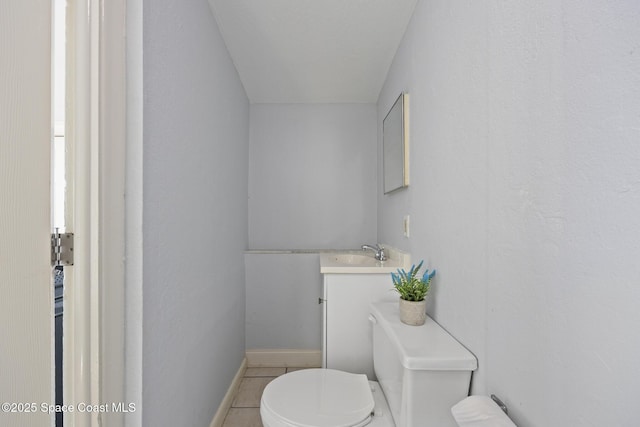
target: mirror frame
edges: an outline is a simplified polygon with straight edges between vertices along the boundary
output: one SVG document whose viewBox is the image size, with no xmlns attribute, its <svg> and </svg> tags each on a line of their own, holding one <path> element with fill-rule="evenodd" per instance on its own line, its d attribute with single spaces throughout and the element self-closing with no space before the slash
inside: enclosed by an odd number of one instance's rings
<svg viewBox="0 0 640 427">
<path fill-rule="evenodd" d="M 397 190 L 408 187 L 409 183 L 409 93 L 402 92 L 399 96 L 383 120 L 383 193 L 388 194 Z"/>
</svg>

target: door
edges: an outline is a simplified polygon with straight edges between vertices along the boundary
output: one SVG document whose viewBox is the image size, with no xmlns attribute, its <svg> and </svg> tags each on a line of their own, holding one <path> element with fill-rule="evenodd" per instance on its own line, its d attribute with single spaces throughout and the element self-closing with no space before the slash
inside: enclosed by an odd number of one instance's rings
<svg viewBox="0 0 640 427">
<path fill-rule="evenodd" d="M 0 1 L 0 237 L 0 372 L 0 425 L 32 427 L 50 425 L 52 417 L 42 406 L 53 402 L 52 381 L 53 342 L 52 329 L 53 313 L 50 258 L 50 165 L 51 117 L 51 0 L 46 0 Z"/>
</svg>

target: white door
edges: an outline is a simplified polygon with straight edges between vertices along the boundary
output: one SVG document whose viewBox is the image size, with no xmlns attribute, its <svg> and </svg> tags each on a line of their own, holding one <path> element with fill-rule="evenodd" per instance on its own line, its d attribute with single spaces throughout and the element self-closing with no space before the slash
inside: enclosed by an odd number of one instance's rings
<svg viewBox="0 0 640 427">
<path fill-rule="evenodd" d="M 50 171 L 51 111 L 51 0 L 14 0 L 0 2 L 0 239 L 0 373 L 0 426 L 50 426 L 51 417 L 40 405 L 53 402 L 52 379 L 52 329 L 53 313 L 49 240 L 50 230 Z"/>
</svg>

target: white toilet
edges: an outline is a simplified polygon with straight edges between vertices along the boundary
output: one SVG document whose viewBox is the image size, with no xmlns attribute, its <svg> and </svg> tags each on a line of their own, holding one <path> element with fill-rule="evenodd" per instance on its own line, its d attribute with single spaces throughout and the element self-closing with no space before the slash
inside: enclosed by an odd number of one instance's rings
<svg viewBox="0 0 640 427">
<path fill-rule="evenodd" d="M 367 425 L 371 427 L 454 427 L 458 425 L 452 416 L 451 407 L 468 396 L 472 370 L 477 369 L 477 360 L 472 354 L 429 317 L 424 326 L 408 326 L 400 323 L 397 302 L 371 304 L 370 319 L 373 325 L 373 350 L 374 368 L 378 382 L 369 381 L 365 375 L 355 374 L 329 369 L 310 369 L 289 373 L 275 379 L 265 388 L 261 402 L 261 416 L 264 427 L 357 427 Z"/>
</svg>

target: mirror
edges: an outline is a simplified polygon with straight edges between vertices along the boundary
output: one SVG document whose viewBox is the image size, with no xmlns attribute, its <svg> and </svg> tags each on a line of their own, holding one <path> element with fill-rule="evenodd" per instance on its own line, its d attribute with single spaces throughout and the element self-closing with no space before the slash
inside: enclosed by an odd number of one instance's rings
<svg viewBox="0 0 640 427">
<path fill-rule="evenodd" d="M 408 138 L 409 130 L 408 115 L 409 95 L 403 92 L 397 99 L 386 116 L 383 121 L 383 172 L 384 178 L 383 189 L 384 195 L 396 190 L 407 187 L 409 183 L 409 160 L 408 151 L 409 153 Z"/>
</svg>

